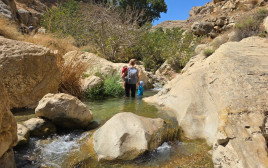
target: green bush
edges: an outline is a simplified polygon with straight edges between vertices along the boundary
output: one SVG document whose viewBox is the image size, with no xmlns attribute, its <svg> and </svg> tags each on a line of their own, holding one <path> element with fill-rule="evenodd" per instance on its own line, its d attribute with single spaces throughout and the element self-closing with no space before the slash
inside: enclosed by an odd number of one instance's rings
<svg viewBox="0 0 268 168">
<path fill-rule="evenodd" d="M 203 54 L 207 57 L 213 54 L 215 51 L 214 49 L 205 49 L 203 52 Z"/>
<path fill-rule="evenodd" d="M 194 53 L 194 50 L 200 39 L 196 37 L 190 33 L 186 33 L 179 28 L 168 29 L 164 31 L 160 28 L 154 31 L 147 31 L 141 38 L 139 43 L 135 47 L 133 54 L 134 58 L 141 59 L 144 63 L 145 69 L 149 71 L 156 71 L 167 59 L 174 69 L 178 71 L 182 69 L 186 64 Z"/>
<path fill-rule="evenodd" d="M 127 62 L 131 59 L 134 58 L 143 62 L 146 70 L 155 72 L 167 59 L 175 70 L 180 71 L 186 64 L 194 53 L 194 50 L 199 41 L 199 38 L 178 28 L 168 29 L 164 31 L 160 28 L 154 31 L 151 30 L 152 24 L 149 23 L 142 26 L 136 25 L 132 22 L 125 19 L 122 19 L 122 14 L 112 7 L 106 7 L 90 3 L 78 2 L 74 0 L 67 0 L 56 8 L 50 9 L 44 16 L 42 23 L 50 32 L 54 32 L 65 35 L 71 35 L 76 40 L 75 44 L 78 46 L 86 46 L 92 51 L 96 51 L 96 53 L 108 60 L 114 62 Z M 133 16 L 128 16 L 133 19 Z"/>
<path fill-rule="evenodd" d="M 103 98 L 104 96 L 104 89 L 102 85 L 98 86 L 88 90 L 84 93 L 84 97 L 88 99 L 94 100 L 98 100 Z"/>
<path fill-rule="evenodd" d="M 124 95 L 124 90 L 121 83 L 120 82 L 120 76 L 116 75 L 113 76 L 105 78 L 104 85 L 103 85 L 96 87 L 93 88 L 86 91 L 84 95 L 86 99 L 96 100 L 105 98 L 110 97 L 120 97 Z"/>
<path fill-rule="evenodd" d="M 237 22 L 235 26 L 237 39 L 238 40 L 252 36 L 254 36 L 258 35 L 263 31 L 261 26 L 263 21 L 268 15 L 268 10 L 266 9 L 261 9 L 254 13 L 243 17 L 239 20 Z"/>
<path fill-rule="evenodd" d="M 108 78 L 104 81 L 104 96 L 107 97 L 119 97 L 124 95 L 124 90 L 121 83 L 119 83 L 120 79 L 120 77 L 116 75 L 117 76 L 113 76 Z"/>
</svg>

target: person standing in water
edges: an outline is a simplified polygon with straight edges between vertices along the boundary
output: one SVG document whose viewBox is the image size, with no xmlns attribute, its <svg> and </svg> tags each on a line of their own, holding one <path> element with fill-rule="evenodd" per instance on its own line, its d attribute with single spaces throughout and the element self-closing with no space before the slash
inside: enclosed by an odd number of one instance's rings
<svg viewBox="0 0 268 168">
<path fill-rule="evenodd" d="M 129 62 L 128 70 L 127 73 L 124 73 L 123 72 L 122 77 L 125 82 L 125 95 L 126 97 L 130 97 L 130 90 L 131 92 L 131 97 L 135 97 L 136 93 L 136 84 L 139 83 L 139 72 L 137 68 L 135 67 L 136 63 L 136 59 L 131 59 Z"/>
</svg>

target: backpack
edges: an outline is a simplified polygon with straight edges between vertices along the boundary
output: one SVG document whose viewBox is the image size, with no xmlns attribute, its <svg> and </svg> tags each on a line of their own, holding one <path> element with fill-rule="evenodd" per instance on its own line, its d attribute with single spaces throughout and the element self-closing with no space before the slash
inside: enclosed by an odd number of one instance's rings
<svg viewBox="0 0 268 168">
<path fill-rule="evenodd" d="M 136 84 L 138 81 L 138 76 L 137 72 L 138 72 L 137 68 L 133 67 L 135 68 L 128 67 L 128 73 L 126 77 L 126 83 L 131 84 Z"/>
</svg>

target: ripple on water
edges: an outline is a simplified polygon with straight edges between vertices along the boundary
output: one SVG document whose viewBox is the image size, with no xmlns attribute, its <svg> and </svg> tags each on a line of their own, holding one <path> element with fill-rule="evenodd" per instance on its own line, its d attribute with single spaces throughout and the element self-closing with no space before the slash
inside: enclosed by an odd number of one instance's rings
<svg viewBox="0 0 268 168">
<path fill-rule="evenodd" d="M 70 165 L 69 161 L 73 161 L 77 158 L 85 158 L 85 160 L 80 162 L 78 167 L 83 167 L 87 168 L 94 167 L 108 167 L 115 168 L 126 167 L 130 168 L 145 167 L 183 167 L 183 168 L 200 166 L 207 167 L 212 167 L 211 157 L 207 156 L 207 151 L 211 149 L 204 143 L 199 141 L 190 141 L 183 143 L 178 141 L 172 142 L 166 142 L 152 152 L 148 152 L 140 157 L 131 162 L 109 163 L 99 163 L 90 157 L 87 151 L 81 148 L 81 141 L 88 138 L 90 133 L 84 133 L 81 131 L 75 131 L 68 133 L 55 135 L 49 138 L 43 139 L 31 138 L 29 144 L 23 148 L 15 149 L 15 155 L 17 166 L 19 168 L 38 168 L 42 165 L 46 165 L 52 168 L 65 167 Z M 103 123 L 118 112 L 132 112 L 138 115 L 154 118 L 158 117 L 170 122 L 171 123 L 176 123 L 174 116 L 170 116 L 164 111 L 155 106 L 148 104 L 140 99 L 129 99 L 117 98 L 115 99 L 108 99 L 103 101 L 85 102 L 92 111 L 94 116 L 94 120 Z M 145 97 L 155 94 L 157 92 L 145 92 Z M 21 117 L 18 113 L 16 117 L 22 121 L 26 118 L 25 117 Z M 32 111 L 28 114 L 22 114 L 27 118 L 34 113 Z M 67 159 L 71 158 L 71 160 Z"/>
</svg>

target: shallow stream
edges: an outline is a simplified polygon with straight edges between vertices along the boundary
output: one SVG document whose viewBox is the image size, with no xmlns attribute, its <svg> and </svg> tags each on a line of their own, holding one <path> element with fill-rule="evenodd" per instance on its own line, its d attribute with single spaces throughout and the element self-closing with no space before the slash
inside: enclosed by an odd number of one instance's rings
<svg viewBox="0 0 268 168">
<path fill-rule="evenodd" d="M 90 154 L 92 153 L 88 147 L 88 144 L 90 137 L 94 130 L 87 131 L 83 130 L 77 130 L 70 132 L 60 132 L 54 135 L 44 139 L 34 138 L 30 138 L 29 145 L 15 149 L 15 155 L 17 166 L 19 168 L 35 168 L 44 167 L 58 168 L 79 167 L 92 168 L 125 168 L 154 167 L 179 168 L 198 167 L 203 168 L 208 167 L 213 167 L 211 156 L 207 153 L 210 149 L 203 140 L 188 140 L 182 137 L 173 141 L 164 143 L 159 147 L 153 151 L 147 153 L 132 161 L 126 162 L 110 162 L 100 163 Z M 177 125 L 175 117 L 172 112 L 162 110 L 157 106 L 148 104 L 142 100 L 142 96 L 135 99 L 116 98 L 103 100 L 100 101 L 84 102 L 91 110 L 94 117 L 94 121 L 98 122 L 100 126 L 111 117 L 120 112 L 131 112 L 141 116 L 153 118 L 161 118 L 170 124 L 170 126 L 175 128 Z M 34 110 L 16 111 L 15 116 L 18 123 L 34 117 Z M 156 93 L 156 91 L 146 91 L 144 97 L 150 96 Z"/>
</svg>

